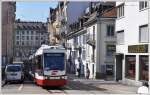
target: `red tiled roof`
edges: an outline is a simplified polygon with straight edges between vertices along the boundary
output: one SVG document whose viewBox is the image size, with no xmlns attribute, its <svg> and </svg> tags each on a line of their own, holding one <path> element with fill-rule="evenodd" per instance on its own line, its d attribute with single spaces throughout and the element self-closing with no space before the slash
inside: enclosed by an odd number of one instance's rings
<svg viewBox="0 0 150 95">
<path fill-rule="evenodd" d="M 101 15 L 103 17 L 117 17 L 117 8 L 115 7 L 109 10 L 104 11 Z"/>
</svg>

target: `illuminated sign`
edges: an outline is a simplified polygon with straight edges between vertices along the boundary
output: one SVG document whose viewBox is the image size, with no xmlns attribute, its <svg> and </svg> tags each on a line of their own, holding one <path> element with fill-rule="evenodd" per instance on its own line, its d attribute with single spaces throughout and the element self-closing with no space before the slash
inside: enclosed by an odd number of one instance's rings
<svg viewBox="0 0 150 95">
<path fill-rule="evenodd" d="M 128 46 L 128 53 L 148 53 L 148 44 L 145 44 L 141 45 L 132 45 Z"/>
</svg>

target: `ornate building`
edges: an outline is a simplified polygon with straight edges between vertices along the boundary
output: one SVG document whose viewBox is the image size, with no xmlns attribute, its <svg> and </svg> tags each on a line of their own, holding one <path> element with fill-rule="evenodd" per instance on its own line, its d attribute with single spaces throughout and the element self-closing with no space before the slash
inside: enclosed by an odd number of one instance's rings
<svg viewBox="0 0 150 95">
<path fill-rule="evenodd" d="M 15 60 L 19 60 L 24 61 L 28 59 L 30 55 L 36 51 L 36 49 L 40 47 L 42 43 L 43 44 L 47 44 L 48 43 L 48 39 L 47 24 L 42 22 L 28 22 L 17 20 L 15 24 L 14 43 L 15 44 L 14 47 L 15 54 L 14 52 Z"/>
</svg>

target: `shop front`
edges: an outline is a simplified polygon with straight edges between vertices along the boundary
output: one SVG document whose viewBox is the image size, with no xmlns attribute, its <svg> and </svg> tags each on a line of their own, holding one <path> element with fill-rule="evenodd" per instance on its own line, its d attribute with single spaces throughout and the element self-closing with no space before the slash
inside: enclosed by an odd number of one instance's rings
<svg viewBox="0 0 150 95">
<path fill-rule="evenodd" d="M 122 80 L 123 83 L 131 85 L 142 85 L 142 82 L 147 82 L 148 84 L 148 69 L 149 65 L 148 56 L 148 44 L 143 44 L 141 45 L 129 45 L 128 48 L 128 53 L 124 54 L 120 54 L 116 55 L 116 80 L 119 81 L 117 80 Z M 119 73 L 119 69 L 120 71 L 122 74 Z M 118 72 L 117 70 L 118 67 Z"/>
<path fill-rule="evenodd" d="M 137 85 L 141 85 L 143 81 L 145 82 L 147 81 L 148 83 L 148 64 L 149 66 L 148 61 L 149 63 L 148 58 L 148 46 L 147 44 L 144 44 L 140 45 L 132 45 L 128 46 L 128 54 L 125 55 L 125 79 L 127 79 L 129 83 L 132 82 L 133 82 L 133 84 Z"/>
</svg>

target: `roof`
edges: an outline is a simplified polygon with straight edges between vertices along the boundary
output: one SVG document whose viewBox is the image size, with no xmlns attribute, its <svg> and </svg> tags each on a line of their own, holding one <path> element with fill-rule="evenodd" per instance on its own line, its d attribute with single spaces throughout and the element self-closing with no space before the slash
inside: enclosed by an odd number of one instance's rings
<svg viewBox="0 0 150 95">
<path fill-rule="evenodd" d="M 117 17 L 117 11 L 116 7 L 114 7 L 110 9 L 105 11 L 100 15 L 103 17 Z"/>
<path fill-rule="evenodd" d="M 117 11 L 116 7 L 113 7 L 113 8 L 105 10 L 105 11 L 99 14 L 99 12 L 95 12 L 90 15 L 88 20 L 85 22 L 84 21 L 84 25 L 90 24 L 91 23 L 95 21 L 96 21 L 96 17 L 99 16 L 99 18 L 113 18 L 117 17 Z"/>
<path fill-rule="evenodd" d="M 35 56 L 42 55 L 44 50 L 51 49 L 65 49 L 61 46 L 53 46 L 43 45 L 36 51 Z"/>
</svg>

